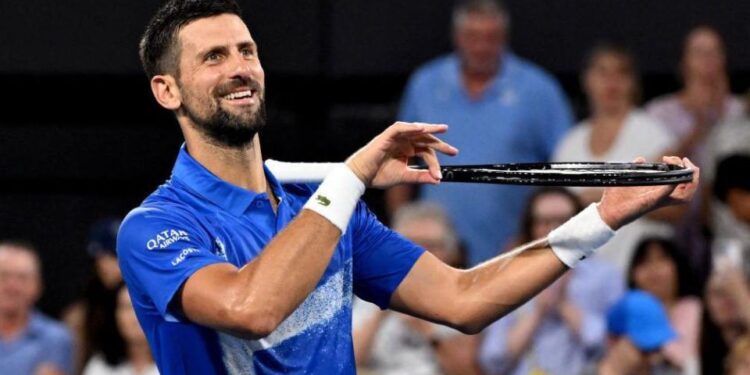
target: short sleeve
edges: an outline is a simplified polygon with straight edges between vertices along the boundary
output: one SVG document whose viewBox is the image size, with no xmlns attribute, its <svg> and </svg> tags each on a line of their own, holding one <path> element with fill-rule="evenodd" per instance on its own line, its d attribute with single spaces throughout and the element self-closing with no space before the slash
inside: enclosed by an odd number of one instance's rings
<svg viewBox="0 0 750 375">
<path fill-rule="evenodd" d="M 44 362 L 52 365 L 56 368 L 67 374 L 72 374 L 74 370 L 74 348 L 72 336 L 65 326 L 58 326 L 48 328 L 49 339 L 45 348 L 45 358 Z"/>
<path fill-rule="evenodd" d="M 138 208 L 128 215 L 121 226 L 117 238 L 117 247 L 119 262 L 127 285 L 143 292 L 149 297 L 162 316 L 176 320 L 175 315 L 168 311 L 169 304 L 175 294 L 186 280 L 202 267 L 227 261 L 212 252 L 212 240 L 193 218 L 177 209 L 155 208 Z"/>
<path fill-rule="evenodd" d="M 356 209 L 352 223 L 353 268 L 354 291 L 356 295 L 365 300 L 373 303 L 384 309 L 388 307 L 392 294 L 404 279 L 424 250 L 388 228 L 380 222 L 364 203 L 360 202 Z"/>
</svg>

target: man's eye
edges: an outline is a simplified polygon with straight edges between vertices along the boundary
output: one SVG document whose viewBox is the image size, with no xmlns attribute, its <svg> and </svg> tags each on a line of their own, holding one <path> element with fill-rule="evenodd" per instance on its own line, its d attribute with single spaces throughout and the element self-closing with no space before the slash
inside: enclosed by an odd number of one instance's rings
<svg viewBox="0 0 750 375">
<path fill-rule="evenodd" d="M 254 54 L 253 50 L 249 48 L 245 48 L 241 50 L 242 55 L 247 57 L 249 56 L 253 56 Z"/>
<path fill-rule="evenodd" d="M 221 57 L 220 54 L 216 53 L 210 53 L 206 55 L 206 61 L 207 61 L 211 62 L 220 60 Z"/>
</svg>

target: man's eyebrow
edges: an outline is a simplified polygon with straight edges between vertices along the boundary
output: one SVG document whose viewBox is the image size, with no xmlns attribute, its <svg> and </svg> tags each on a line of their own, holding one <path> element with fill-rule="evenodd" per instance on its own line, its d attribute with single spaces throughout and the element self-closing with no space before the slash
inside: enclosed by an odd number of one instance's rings
<svg viewBox="0 0 750 375">
<path fill-rule="evenodd" d="M 238 48 L 242 48 L 249 47 L 253 49 L 257 49 L 257 45 L 254 41 L 250 40 L 249 41 L 245 41 L 238 43 Z"/>
<path fill-rule="evenodd" d="M 212 46 L 200 51 L 197 55 L 202 58 L 202 57 L 206 56 L 211 53 L 225 53 L 229 50 L 226 46 L 222 46 L 221 45 L 217 46 Z"/>
</svg>

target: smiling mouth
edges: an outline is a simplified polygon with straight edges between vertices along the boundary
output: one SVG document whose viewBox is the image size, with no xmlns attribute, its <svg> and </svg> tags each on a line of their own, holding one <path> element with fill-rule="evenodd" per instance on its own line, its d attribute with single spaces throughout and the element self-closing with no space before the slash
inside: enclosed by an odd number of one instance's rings
<svg viewBox="0 0 750 375">
<path fill-rule="evenodd" d="M 251 89 L 247 89 L 245 90 L 239 91 L 225 95 L 220 98 L 231 103 L 242 104 L 248 103 L 254 101 L 257 94 L 257 90 Z"/>
</svg>

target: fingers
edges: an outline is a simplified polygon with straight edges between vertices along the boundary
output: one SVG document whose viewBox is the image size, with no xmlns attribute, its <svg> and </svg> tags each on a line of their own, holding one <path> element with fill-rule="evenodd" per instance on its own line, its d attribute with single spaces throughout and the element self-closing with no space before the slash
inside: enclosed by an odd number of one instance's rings
<svg viewBox="0 0 750 375">
<path fill-rule="evenodd" d="M 646 161 L 645 157 L 639 156 L 632 161 L 635 163 L 645 163 Z"/>
<path fill-rule="evenodd" d="M 404 174 L 401 182 L 409 184 L 431 184 L 435 185 L 440 183 L 440 180 L 435 178 L 430 170 L 420 170 L 409 168 L 404 172 Z"/>
<path fill-rule="evenodd" d="M 458 149 L 443 141 L 433 135 L 429 134 L 425 134 L 417 137 L 416 141 L 415 146 L 421 148 L 429 148 L 450 156 L 454 156 L 458 154 Z"/>
<path fill-rule="evenodd" d="M 663 162 L 667 164 L 673 165 L 677 165 L 681 167 L 685 167 L 685 165 L 682 159 L 678 157 L 674 156 L 664 156 L 662 159 Z"/>
<path fill-rule="evenodd" d="M 438 181 L 442 179 L 442 174 L 440 169 L 440 165 L 436 154 L 434 149 L 430 148 L 421 148 L 417 150 L 417 156 L 424 160 L 427 165 L 430 175 Z"/>
<path fill-rule="evenodd" d="M 413 123 L 401 122 L 396 122 L 383 132 L 390 137 L 397 138 L 405 136 L 421 134 L 437 134 L 447 132 L 448 126 L 444 124 Z"/>
</svg>

